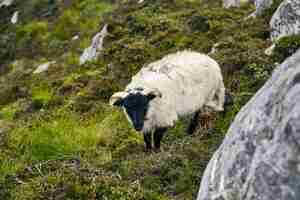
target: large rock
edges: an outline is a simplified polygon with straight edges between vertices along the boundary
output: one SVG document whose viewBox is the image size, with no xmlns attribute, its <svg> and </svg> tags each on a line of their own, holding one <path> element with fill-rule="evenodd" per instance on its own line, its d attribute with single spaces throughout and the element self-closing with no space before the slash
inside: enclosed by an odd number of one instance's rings
<svg viewBox="0 0 300 200">
<path fill-rule="evenodd" d="M 263 12 L 264 11 L 272 6 L 273 2 L 273 0 L 254 0 L 254 2 L 256 9 L 250 16 L 251 17 L 255 17 L 261 15 Z"/>
<path fill-rule="evenodd" d="M 213 156 L 206 169 L 202 180 L 197 200 L 300 200 L 300 50 L 298 52 L 277 67 L 272 76 L 262 88 L 257 93 L 241 110 L 236 117 L 229 130 L 222 144 Z"/>
<path fill-rule="evenodd" d="M 255 4 L 256 10 L 251 14 L 247 17 L 255 17 L 262 14 L 265 9 L 270 8 L 273 3 L 273 0 L 223 0 L 223 7 L 226 8 L 235 7 L 239 7 L 244 3 L 250 3 Z"/>
<path fill-rule="evenodd" d="M 92 44 L 87 48 L 84 51 L 80 58 L 80 65 L 87 63 L 85 62 L 96 60 L 100 54 L 103 48 L 104 38 L 108 35 L 107 26 L 109 25 L 105 24 L 101 31 L 94 36 L 92 42 Z"/>
<path fill-rule="evenodd" d="M 286 36 L 300 33 L 300 1 L 298 0 L 284 0 L 280 5 L 272 17 L 271 22 L 270 20 L 271 34 L 271 39 L 274 41 L 283 36 Z"/>
</svg>

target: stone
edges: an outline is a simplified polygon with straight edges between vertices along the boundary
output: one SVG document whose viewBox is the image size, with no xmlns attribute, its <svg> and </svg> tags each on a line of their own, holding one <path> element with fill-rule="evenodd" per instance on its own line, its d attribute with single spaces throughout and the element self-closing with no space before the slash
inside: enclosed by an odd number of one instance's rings
<svg viewBox="0 0 300 200">
<path fill-rule="evenodd" d="M 50 62 L 47 62 L 40 65 L 39 65 L 33 73 L 33 74 L 37 74 L 47 71 L 50 66 L 51 65 L 57 63 L 54 61 Z"/>
<path fill-rule="evenodd" d="M 256 10 L 251 14 L 247 17 L 245 18 L 247 19 L 251 17 L 255 17 L 262 14 L 265 9 L 270 8 L 273 3 L 273 0 L 223 0 L 223 7 L 225 8 L 236 7 L 240 7 L 242 4 L 249 3 L 255 4 Z"/>
<path fill-rule="evenodd" d="M 82 65 L 89 61 L 96 60 L 99 56 L 103 48 L 104 38 L 108 35 L 107 26 L 109 25 L 105 24 L 101 31 L 94 36 L 92 42 L 92 44 L 87 48 L 84 51 L 80 58 L 80 65 Z"/>
<path fill-rule="evenodd" d="M 220 47 L 220 43 L 215 43 L 212 47 L 209 53 L 207 54 L 213 54 L 217 52 L 218 50 L 219 45 Z"/>
<path fill-rule="evenodd" d="M 253 13 L 248 16 L 248 18 L 251 17 L 256 17 L 262 14 L 263 12 L 264 11 L 272 6 L 273 2 L 273 0 L 254 0 L 254 2 L 256 9 Z"/>
<path fill-rule="evenodd" d="M 254 3 L 255 0 L 223 0 L 223 6 L 224 8 L 239 7 L 243 4 L 248 3 Z"/>
<path fill-rule="evenodd" d="M 265 55 L 270 56 L 272 55 L 276 47 L 275 43 L 274 45 L 273 43 L 271 46 L 267 48 L 264 52 Z"/>
<path fill-rule="evenodd" d="M 13 17 L 12 15 L 11 22 L 12 24 L 16 24 L 18 21 L 19 12 L 17 10 L 15 13 L 14 11 Z"/>
<path fill-rule="evenodd" d="M 264 85 L 239 112 L 229 129 L 223 142 L 210 161 L 204 173 L 198 195 L 197 200 L 272 200 L 300 200 L 300 50 L 281 64 L 276 67 L 271 77 Z"/>
<path fill-rule="evenodd" d="M 272 18 L 270 22 L 271 32 L 271 41 L 275 41 L 284 36 L 294 35 L 295 34 L 299 34 L 300 32 L 300 1 L 298 0 L 284 0 L 277 9 Z"/>
<path fill-rule="evenodd" d="M 74 41 L 79 39 L 80 38 L 79 35 L 76 35 L 72 37 L 73 42 Z"/>
<path fill-rule="evenodd" d="M 225 8 L 236 7 L 240 7 L 240 0 L 223 0 L 223 7 Z"/>
</svg>

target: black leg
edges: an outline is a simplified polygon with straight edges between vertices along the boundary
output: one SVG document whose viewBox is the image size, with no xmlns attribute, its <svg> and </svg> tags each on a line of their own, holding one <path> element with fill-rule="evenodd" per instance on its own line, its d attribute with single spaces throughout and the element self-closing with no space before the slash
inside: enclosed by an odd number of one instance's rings
<svg viewBox="0 0 300 200">
<path fill-rule="evenodd" d="M 152 148 L 152 137 L 150 136 L 152 136 L 151 132 L 147 133 L 144 133 L 144 140 L 146 148 L 146 150 L 151 150 Z"/>
<path fill-rule="evenodd" d="M 189 124 L 187 131 L 187 133 L 191 135 L 195 130 L 198 124 L 198 120 L 200 112 L 201 111 L 197 111 L 192 118 Z"/>
<path fill-rule="evenodd" d="M 155 149 L 159 150 L 160 148 L 160 143 L 163 136 L 167 129 L 168 128 L 158 128 L 160 129 L 156 129 L 154 133 L 154 145 Z"/>
</svg>

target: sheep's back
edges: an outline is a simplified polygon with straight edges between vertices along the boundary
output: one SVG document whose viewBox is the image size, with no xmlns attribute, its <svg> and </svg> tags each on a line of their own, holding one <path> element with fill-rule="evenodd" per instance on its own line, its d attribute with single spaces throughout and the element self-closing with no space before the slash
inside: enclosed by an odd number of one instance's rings
<svg viewBox="0 0 300 200">
<path fill-rule="evenodd" d="M 127 86 L 128 88 L 141 87 L 155 88 L 161 91 L 163 95 L 162 102 L 168 104 L 173 105 L 173 107 L 179 115 L 185 115 L 194 112 L 202 107 L 206 100 L 208 95 L 218 86 L 219 82 L 222 78 L 219 66 L 214 60 L 207 56 L 199 53 L 187 51 L 169 55 L 158 61 L 152 63 L 141 69 L 141 71 L 132 78 L 132 82 Z"/>
</svg>

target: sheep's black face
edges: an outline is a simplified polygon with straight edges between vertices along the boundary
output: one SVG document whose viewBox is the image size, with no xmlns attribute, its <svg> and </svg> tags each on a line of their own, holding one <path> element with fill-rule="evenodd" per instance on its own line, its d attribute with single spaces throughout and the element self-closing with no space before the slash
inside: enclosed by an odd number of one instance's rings
<svg viewBox="0 0 300 200">
<path fill-rule="evenodd" d="M 149 105 L 149 103 L 152 98 L 139 93 L 134 93 L 136 94 L 130 94 L 125 98 L 122 101 L 122 105 L 125 109 L 135 129 L 135 130 L 140 131 L 143 129 L 145 117 L 147 113 Z"/>
</svg>

